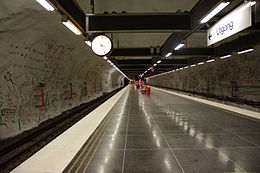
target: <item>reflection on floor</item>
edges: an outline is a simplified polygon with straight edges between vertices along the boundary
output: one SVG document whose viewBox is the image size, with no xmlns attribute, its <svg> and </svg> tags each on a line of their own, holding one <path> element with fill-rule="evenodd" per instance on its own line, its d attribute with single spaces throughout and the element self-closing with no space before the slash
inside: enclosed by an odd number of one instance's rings
<svg viewBox="0 0 260 173">
<path fill-rule="evenodd" d="M 251 172 L 260 172 L 260 124 L 234 115 L 218 109 L 201 104 L 179 97 L 171 95 L 157 90 L 153 90 L 151 96 L 142 95 L 139 90 L 132 86 L 120 99 L 104 120 L 100 126 L 84 145 L 64 171 L 65 172 L 116 173 L 166 173 L 170 172 L 175 173 L 206 173 Z"/>
</svg>

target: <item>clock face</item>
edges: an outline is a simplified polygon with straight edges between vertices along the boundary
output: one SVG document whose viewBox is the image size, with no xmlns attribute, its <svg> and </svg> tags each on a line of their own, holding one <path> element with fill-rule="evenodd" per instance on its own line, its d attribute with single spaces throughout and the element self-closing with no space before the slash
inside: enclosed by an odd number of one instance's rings
<svg viewBox="0 0 260 173">
<path fill-rule="evenodd" d="M 109 53 L 112 48 L 112 43 L 109 37 L 108 37 L 104 35 L 100 35 L 96 37 L 95 37 L 92 42 L 92 49 L 94 53 L 100 56 L 103 56 Z"/>
</svg>

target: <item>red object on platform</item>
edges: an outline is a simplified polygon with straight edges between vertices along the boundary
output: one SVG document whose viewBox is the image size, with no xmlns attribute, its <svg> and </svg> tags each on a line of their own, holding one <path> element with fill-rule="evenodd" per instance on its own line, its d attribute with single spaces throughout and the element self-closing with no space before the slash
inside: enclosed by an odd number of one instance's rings
<svg viewBox="0 0 260 173">
<path fill-rule="evenodd" d="M 150 90 L 151 90 L 149 85 L 147 88 L 147 95 L 150 95 Z"/>
</svg>

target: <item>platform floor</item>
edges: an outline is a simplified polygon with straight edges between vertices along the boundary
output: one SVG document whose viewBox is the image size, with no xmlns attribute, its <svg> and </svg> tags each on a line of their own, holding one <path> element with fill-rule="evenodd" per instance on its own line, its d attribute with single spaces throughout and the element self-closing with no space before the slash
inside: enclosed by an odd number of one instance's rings
<svg viewBox="0 0 260 173">
<path fill-rule="evenodd" d="M 169 94 L 165 92 L 157 90 L 152 90 L 151 96 L 143 95 L 134 86 L 130 86 L 129 90 L 125 92 L 100 125 L 82 147 L 80 150 L 63 172 L 116 173 L 220 173 L 243 172 L 260 173 L 260 124 L 256 122 L 237 116 L 232 113 L 183 98 Z"/>
</svg>

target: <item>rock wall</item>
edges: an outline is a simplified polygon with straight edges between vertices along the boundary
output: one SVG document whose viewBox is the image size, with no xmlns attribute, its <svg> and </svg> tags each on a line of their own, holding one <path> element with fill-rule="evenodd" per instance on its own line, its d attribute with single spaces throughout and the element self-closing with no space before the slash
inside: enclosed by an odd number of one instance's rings
<svg viewBox="0 0 260 173">
<path fill-rule="evenodd" d="M 94 99 L 106 92 L 110 92 L 118 88 L 123 85 L 123 78 L 121 74 L 114 69 L 103 59 L 94 55 L 90 49 L 84 42 L 83 36 L 76 36 L 62 24 L 60 15 L 56 12 L 49 13 L 44 9 L 34 0 L 1 0 L 0 5 L 0 91 L 0 139 L 4 139 L 21 133 L 26 130 L 36 127 L 42 122 L 54 117 L 58 115 L 62 112 Z"/>
<path fill-rule="evenodd" d="M 186 91 L 201 93 L 208 96 L 213 95 L 218 97 L 227 98 L 234 98 L 238 100 L 243 100 L 258 104 L 260 103 L 260 55 L 259 50 L 260 46 L 256 46 L 254 52 L 241 55 L 234 55 L 230 58 L 222 59 L 216 58 L 216 62 L 206 63 L 203 65 L 198 66 L 171 73 L 148 79 L 151 85 L 161 86 Z"/>
</svg>

